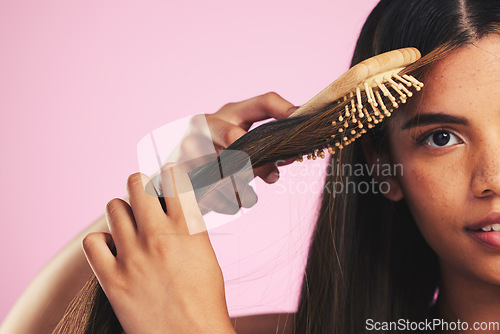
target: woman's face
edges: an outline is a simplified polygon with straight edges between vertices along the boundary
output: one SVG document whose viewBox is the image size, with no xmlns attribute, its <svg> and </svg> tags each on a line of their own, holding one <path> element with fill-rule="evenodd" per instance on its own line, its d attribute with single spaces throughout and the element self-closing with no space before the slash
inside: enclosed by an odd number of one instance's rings
<svg viewBox="0 0 500 334">
<path fill-rule="evenodd" d="M 405 199 L 424 237 L 437 254 L 442 267 L 454 273 L 460 273 L 474 280 L 486 281 L 495 284 L 500 284 L 500 232 L 479 232 L 473 225 L 490 213 L 497 212 L 495 230 L 500 227 L 500 35 L 493 34 L 485 37 L 474 45 L 465 46 L 444 59 L 434 64 L 416 101 L 416 109 L 399 114 L 396 110 L 388 125 L 391 151 L 393 162 L 403 164 L 403 175 L 397 177 L 396 183 Z"/>
</svg>

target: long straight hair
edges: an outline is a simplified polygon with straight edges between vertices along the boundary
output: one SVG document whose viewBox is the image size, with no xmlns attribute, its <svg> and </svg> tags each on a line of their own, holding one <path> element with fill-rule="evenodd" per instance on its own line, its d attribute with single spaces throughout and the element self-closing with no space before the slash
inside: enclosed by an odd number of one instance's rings
<svg viewBox="0 0 500 334">
<path fill-rule="evenodd" d="M 397 202 L 390 201 L 380 193 L 343 192 L 334 196 L 328 192 L 324 192 L 308 256 L 295 323 L 295 333 L 365 333 L 372 322 L 396 322 L 400 319 L 423 321 L 437 316 L 434 306 L 436 289 L 439 284 L 439 268 L 437 256 L 424 239 L 417 226 L 404 199 Z M 351 62 L 351 66 L 375 55 L 391 50 L 406 47 L 417 47 L 424 57 L 434 52 L 441 58 L 460 47 L 473 42 L 490 33 L 500 33 L 500 0 L 381 0 L 371 12 L 360 33 Z M 326 184 L 334 184 L 342 179 L 336 169 L 344 164 L 354 166 L 367 164 L 359 140 L 343 149 L 339 163 L 331 156 L 327 171 Z M 373 146 L 380 153 L 390 154 L 387 131 L 389 120 L 368 133 Z M 370 175 L 357 176 L 352 174 L 351 180 L 357 184 L 371 181 Z M 413 108 L 411 100 L 407 107 Z"/>
<path fill-rule="evenodd" d="M 424 319 L 430 317 L 430 304 L 439 280 L 439 269 L 436 256 L 422 237 L 404 200 L 393 203 L 379 193 L 335 193 L 324 191 L 321 197 L 321 203 L 309 252 L 294 328 L 296 333 L 363 333 L 366 319 L 377 321 L 389 321 L 399 319 Z M 423 76 L 430 65 L 464 44 L 472 42 L 490 32 L 500 32 L 500 2 L 492 0 L 382 0 L 373 10 L 364 25 L 357 43 L 351 65 L 386 51 L 410 46 L 418 48 L 424 57 L 406 70 L 410 75 Z M 345 103 L 333 104 L 310 115 L 272 121 L 255 128 L 229 146 L 227 150 L 240 150 L 248 154 L 254 167 L 303 154 L 323 145 L 331 125 L 331 114 L 344 109 Z M 96 277 L 92 275 L 87 283 L 73 300 L 53 333 L 100 334 L 119 334 L 123 331 Z M 338 165 L 365 163 L 359 139 L 330 157 L 325 185 L 343 181 L 343 174 L 337 171 Z M 377 150 L 387 152 L 386 120 L 367 134 Z M 370 175 L 354 176 L 350 179 L 356 183 L 372 181 Z M 196 179 L 194 172 L 190 180 Z"/>
</svg>

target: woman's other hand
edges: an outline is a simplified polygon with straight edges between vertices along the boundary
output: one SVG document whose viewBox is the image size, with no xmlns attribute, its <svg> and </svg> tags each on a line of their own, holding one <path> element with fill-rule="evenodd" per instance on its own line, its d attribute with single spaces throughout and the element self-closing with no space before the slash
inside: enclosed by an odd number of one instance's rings
<svg viewBox="0 0 500 334">
<path fill-rule="evenodd" d="M 253 123 L 271 118 L 278 119 L 285 118 L 292 114 L 298 108 L 275 92 L 270 92 L 239 102 L 226 104 L 221 109 L 214 113 L 206 115 L 214 143 L 218 149 L 225 149 L 249 130 Z M 268 164 L 254 169 L 254 175 L 259 177 L 267 183 L 273 183 L 277 181 L 279 177 L 279 171 L 275 164 Z M 285 165 L 293 162 L 296 159 L 290 159 L 283 163 L 279 165 Z"/>
<path fill-rule="evenodd" d="M 98 232 L 87 235 L 83 241 L 83 247 L 86 257 L 110 302 L 125 332 L 129 334 L 142 333 L 235 333 L 229 318 L 225 297 L 223 276 L 212 247 L 187 174 L 168 163 L 162 170 L 162 188 L 173 196 L 164 197 L 168 213 L 164 213 L 148 177 L 140 173 L 131 174 L 126 186 L 130 197 L 130 205 L 120 199 L 113 199 L 106 205 L 106 216 L 111 234 Z M 116 248 L 116 257 L 111 251 L 113 244 Z"/>
<path fill-rule="evenodd" d="M 174 161 L 180 161 L 191 170 L 199 166 L 202 160 L 196 158 L 204 156 L 215 149 L 218 154 L 246 133 L 254 123 L 271 118 L 278 119 L 287 117 L 298 108 L 273 91 L 240 102 L 228 103 L 215 113 L 211 114 L 197 114 L 190 119 L 189 126 L 182 139 L 175 154 L 171 157 Z M 279 177 L 278 167 L 292 163 L 296 159 L 292 158 L 275 164 L 271 163 L 238 175 L 230 182 L 220 183 L 212 194 L 199 203 L 202 214 L 212 211 L 227 214 L 235 214 L 239 209 L 238 204 L 245 208 L 251 208 L 257 201 L 257 196 L 253 188 L 248 184 L 255 176 L 259 176 L 262 180 L 269 184 L 275 183 Z M 237 203 L 234 191 L 235 185 L 239 191 L 239 203 Z"/>
</svg>

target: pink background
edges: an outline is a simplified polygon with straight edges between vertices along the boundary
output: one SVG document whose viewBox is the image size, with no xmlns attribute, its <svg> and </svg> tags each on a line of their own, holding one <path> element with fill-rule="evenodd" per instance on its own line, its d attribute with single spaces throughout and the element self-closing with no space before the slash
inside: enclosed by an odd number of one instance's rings
<svg viewBox="0 0 500 334">
<path fill-rule="evenodd" d="M 1 203 L 0 265 L 1 269 L 0 322 L 36 274 L 67 242 L 103 213 L 105 204 L 114 197 L 124 197 L 126 177 L 138 170 L 136 147 L 139 140 L 149 132 L 171 121 L 198 113 L 213 113 L 226 103 L 240 101 L 273 90 L 295 105 L 303 104 L 346 70 L 361 26 L 377 0 L 327 1 L 162 1 L 29 1 L 0 1 L 0 69 Z M 260 205 L 237 220 L 220 228 L 211 238 L 225 275 L 229 310 L 232 315 L 295 310 L 314 210 L 319 193 L 307 188 L 294 193 L 285 186 L 288 177 L 302 183 L 315 178 L 322 180 L 322 174 L 293 177 L 291 171 L 301 170 L 294 165 L 282 171 L 282 178 L 272 187 L 256 179 Z"/>
</svg>

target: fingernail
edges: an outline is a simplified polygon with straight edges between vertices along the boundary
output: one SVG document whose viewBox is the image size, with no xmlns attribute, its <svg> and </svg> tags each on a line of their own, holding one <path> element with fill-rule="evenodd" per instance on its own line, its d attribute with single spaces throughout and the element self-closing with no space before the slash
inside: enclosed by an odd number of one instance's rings
<svg viewBox="0 0 500 334">
<path fill-rule="evenodd" d="M 288 158 L 290 159 L 283 160 L 279 160 L 276 162 L 276 166 L 282 166 L 287 165 L 295 161 L 297 159 L 295 158 Z"/>
<path fill-rule="evenodd" d="M 277 181 L 279 178 L 279 174 L 278 170 L 273 170 L 266 178 L 266 179 L 269 183 L 273 183 Z"/>
</svg>

